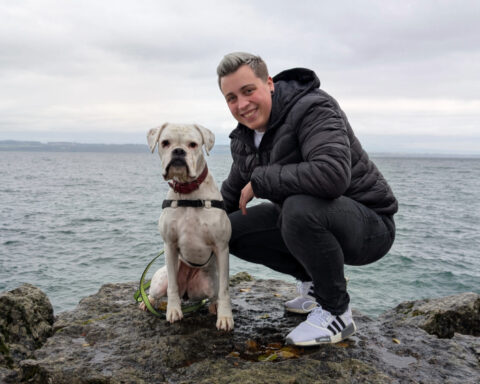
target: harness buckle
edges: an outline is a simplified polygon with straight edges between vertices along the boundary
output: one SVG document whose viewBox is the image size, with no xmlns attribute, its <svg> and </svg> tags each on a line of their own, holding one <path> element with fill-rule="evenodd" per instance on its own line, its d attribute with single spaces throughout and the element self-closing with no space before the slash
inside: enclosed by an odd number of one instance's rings
<svg viewBox="0 0 480 384">
<path fill-rule="evenodd" d="M 212 207 L 212 203 L 211 200 L 204 200 L 204 207 L 206 208 L 210 208 Z"/>
<path fill-rule="evenodd" d="M 178 206 L 178 202 L 177 200 L 173 200 L 171 203 L 171 208 L 177 208 Z"/>
</svg>

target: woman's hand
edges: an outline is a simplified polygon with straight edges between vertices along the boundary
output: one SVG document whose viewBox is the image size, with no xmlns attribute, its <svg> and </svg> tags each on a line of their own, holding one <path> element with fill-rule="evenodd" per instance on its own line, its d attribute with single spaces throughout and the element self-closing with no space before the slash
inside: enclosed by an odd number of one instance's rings
<svg viewBox="0 0 480 384">
<path fill-rule="evenodd" d="M 251 182 L 249 182 L 241 191 L 241 193 L 239 203 L 239 207 L 241 210 L 243 215 L 246 215 L 247 213 L 246 207 L 247 203 L 255 197 L 254 194 L 251 184 Z"/>
</svg>

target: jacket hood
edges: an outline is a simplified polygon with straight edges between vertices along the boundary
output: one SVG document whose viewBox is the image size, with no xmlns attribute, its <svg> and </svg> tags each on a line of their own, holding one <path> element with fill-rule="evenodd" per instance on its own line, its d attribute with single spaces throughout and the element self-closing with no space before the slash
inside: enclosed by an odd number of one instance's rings
<svg viewBox="0 0 480 384">
<path fill-rule="evenodd" d="M 315 73 L 311 70 L 304 68 L 295 68 L 281 72 L 273 78 L 275 89 L 272 100 L 272 109 L 268 129 L 273 129 L 280 123 L 299 99 L 312 90 L 320 87 L 320 81 Z"/>
</svg>

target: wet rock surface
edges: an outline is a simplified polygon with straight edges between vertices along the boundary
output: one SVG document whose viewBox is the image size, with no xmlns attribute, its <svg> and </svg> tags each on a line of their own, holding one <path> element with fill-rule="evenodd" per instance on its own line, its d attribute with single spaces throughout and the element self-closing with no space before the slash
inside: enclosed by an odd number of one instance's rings
<svg viewBox="0 0 480 384">
<path fill-rule="evenodd" d="M 0 293 L 0 383 L 7 376 L 15 376 L 14 368 L 22 361 L 31 356 L 35 350 L 41 347 L 48 337 L 52 335 L 52 327 L 54 320 L 53 308 L 49 299 L 41 290 L 29 284 L 24 284 L 18 288 L 8 292 Z"/>
<path fill-rule="evenodd" d="M 137 308 L 132 296 L 137 288 L 137 283 L 105 284 L 97 294 L 83 299 L 75 310 L 59 314 L 53 326 L 53 334 L 35 353 L 7 368 L 0 359 L 0 381 L 6 382 L 53 383 L 200 383 L 476 383 L 480 381 L 480 344 L 478 333 L 466 329 L 471 317 L 478 320 L 479 312 L 478 303 L 479 295 L 471 293 L 440 299 L 401 304 L 375 320 L 353 311 L 358 330 L 356 335 L 341 343 L 310 348 L 293 348 L 284 345 L 284 337 L 295 325 L 304 320 L 304 316 L 285 314 L 282 303 L 295 295 L 294 285 L 274 280 L 249 280 L 248 275 L 232 278 L 231 289 L 235 329 L 232 333 L 219 332 L 215 327 L 216 318 L 205 308 L 187 316 L 180 322 L 171 324 Z M 445 322 L 448 331 L 437 332 L 442 326 L 441 316 L 446 313 L 449 320 Z M 431 330 L 427 324 L 429 318 L 435 318 L 437 325 Z M 454 336 L 450 338 L 438 338 L 438 333 Z M 443 312 L 431 312 L 441 307 L 445 308 Z M 461 302 L 465 303 L 460 307 L 453 305 Z M 465 312 L 461 308 L 474 308 Z"/>
<path fill-rule="evenodd" d="M 459 333 L 476 336 L 480 336 L 480 295 L 472 292 L 468 292 L 460 295 L 449 296 L 437 299 L 428 299 L 410 302 L 406 302 L 401 304 L 393 310 L 386 312 L 383 317 L 399 324 L 407 324 L 422 328 L 429 333 L 436 335 L 441 338 L 452 338 L 455 333 Z"/>
</svg>

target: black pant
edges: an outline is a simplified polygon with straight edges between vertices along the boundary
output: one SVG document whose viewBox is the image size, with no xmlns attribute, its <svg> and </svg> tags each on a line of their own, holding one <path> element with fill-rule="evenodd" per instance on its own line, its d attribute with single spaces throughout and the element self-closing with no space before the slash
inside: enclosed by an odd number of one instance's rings
<svg viewBox="0 0 480 384">
<path fill-rule="evenodd" d="M 333 200 L 319 198 L 307 195 L 295 195 L 286 199 L 282 206 L 270 203 L 264 203 L 248 208 L 245 216 L 238 210 L 229 215 L 232 225 L 232 234 L 230 242 L 230 253 L 249 262 L 262 264 L 274 270 L 291 275 L 302 281 L 314 281 L 314 295 L 321 306 L 335 315 L 341 315 L 347 308 L 350 300 L 346 288 L 346 281 L 344 277 L 344 264 L 353 265 L 364 265 L 376 261 L 385 255 L 393 244 L 395 233 L 395 225 L 392 217 L 379 215 L 363 205 L 343 196 Z"/>
</svg>

